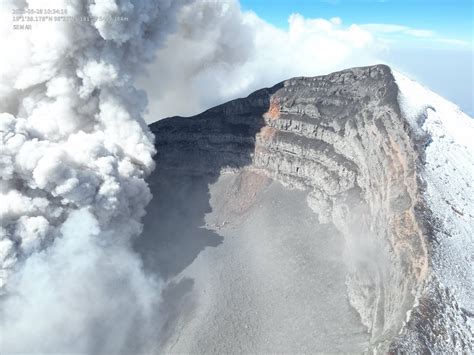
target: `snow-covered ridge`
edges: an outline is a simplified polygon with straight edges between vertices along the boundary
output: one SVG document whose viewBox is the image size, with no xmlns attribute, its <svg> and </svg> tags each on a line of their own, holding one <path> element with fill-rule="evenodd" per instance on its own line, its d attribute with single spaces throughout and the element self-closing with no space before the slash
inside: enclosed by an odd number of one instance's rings
<svg viewBox="0 0 474 355">
<path fill-rule="evenodd" d="M 474 298 L 474 275 L 473 271 L 474 251 L 474 119 L 465 114 L 455 105 L 398 72 L 393 72 L 399 91 L 398 99 L 403 117 L 409 122 L 415 133 L 421 132 L 429 135 L 430 139 L 424 150 L 424 158 L 419 176 L 426 185 L 422 197 L 433 216 L 433 241 L 430 245 L 431 264 L 434 274 L 441 286 L 447 288 L 459 305 L 463 313 L 467 315 L 468 324 L 473 328 Z"/>
</svg>

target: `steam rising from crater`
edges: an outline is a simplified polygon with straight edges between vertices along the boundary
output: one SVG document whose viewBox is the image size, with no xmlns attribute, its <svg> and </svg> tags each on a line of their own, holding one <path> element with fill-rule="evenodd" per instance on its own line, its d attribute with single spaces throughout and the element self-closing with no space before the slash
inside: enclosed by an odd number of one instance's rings
<svg viewBox="0 0 474 355">
<path fill-rule="evenodd" d="M 0 287 L 2 294 L 0 330 L 3 351 L 73 351 L 93 353 L 147 352 L 158 326 L 149 324 L 157 319 L 156 306 L 159 290 L 158 284 L 143 273 L 140 260 L 130 249 L 131 239 L 142 231 L 141 219 L 151 195 L 145 179 L 154 168 L 153 157 L 154 152 L 153 137 L 142 118 L 147 102 L 145 94 L 134 87 L 134 79 L 144 63 L 151 60 L 158 44 L 166 33 L 173 29 L 173 18 L 182 1 L 99 1 L 89 3 L 77 0 L 38 1 L 30 0 L 25 3 L 4 0 L 1 5 L 0 112 Z M 11 10 L 25 6 L 34 9 L 66 9 L 69 16 L 123 17 L 122 21 L 60 22 L 34 23 L 32 31 L 12 31 Z"/>
</svg>

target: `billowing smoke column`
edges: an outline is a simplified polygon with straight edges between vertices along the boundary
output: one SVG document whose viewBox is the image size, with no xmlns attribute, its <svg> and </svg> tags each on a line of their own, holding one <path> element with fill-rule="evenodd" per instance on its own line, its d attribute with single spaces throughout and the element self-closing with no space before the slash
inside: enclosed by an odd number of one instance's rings
<svg viewBox="0 0 474 355">
<path fill-rule="evenodd" d="M 139 259 L 130 248 L 132 238 L 141 232 L 140 220 L 151 197 L 145 178 L 153 169 L 153 138 L 142 118 L 146 105 L 146 95 L 133 87 L 134 78 L 144 63 L 151 59 L 160 40 L 172 28 L 176 10 L 183 4 L 179 1 L 111 0 L 98 1 L 62 0 L 51 1 L 29 0 L 25 1 L 1 1 L 0 116 L 0 286 L 1 293 L 0 352 L 48 352 L 123 353 L 152 351 L 159 326 L 156 322 L 159 293 L 158 283 L 144 274 Z M 31 30 L 13 30 L 12 11 L 23 8 L 65 10 L 70 18 L 54 22 L 33 23 Z"/>
</svg>

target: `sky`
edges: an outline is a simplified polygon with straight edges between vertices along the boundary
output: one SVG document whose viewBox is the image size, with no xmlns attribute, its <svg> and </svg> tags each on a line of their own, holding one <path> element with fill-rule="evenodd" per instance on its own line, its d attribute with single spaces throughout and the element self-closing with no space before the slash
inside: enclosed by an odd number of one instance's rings
<svg viewBox="0 0 474 355">
<path fill-rule="evenodd" d="M 344 25 L 357 24 L 375 34 L 386 46 L 378 55 L 381 60 L 396 67 L 436 92 L 457 104 L 469 115 L 474 116 L 474 78 L 474 57 L 473 53 L 474 23 L 473 0 L 295 0 L 291 1 L 279 0 L 270 1 L 260 0 L 240 0 L 242 11 L 251 11 L 280 29 L 287 29 L 289 16 L 296 12 L 307 18 L 339 18 Z"/>
<path fill-rule="evenodd" d="M 325 18 L 340 17 L 345 23 L 366 24 L 395 24 L 423 30 L 435 32 L 440 38 L 453 39 L 472 43 L 473 31 L 473 0 L 331 0 L 274 0 L 270 2 L 266 0 L 240 0 L 243 10 L 250 10 L 255 12 L 262 18 L 279 27 L 288 27 L 288 17 L 293 13 L 298 13 L 310 18 Z"/>
<path fill-rule="evenodd" d="M 238 97 L 244 97 L 257 90 L 296 76 L 311 76 L 322 75 L 352 67 L 380 64 L 387 64 L 456 104 L 466 113 L 474 118 L 474 102 L 473 9 L 472 0 L 371 0 L 200 0 L 183 7 L 178 16 L 175 30 L 158 49 L 156 60 L 147 69 L 139 84 L 149 96 L 149 111 L 146 117 L 148 123 L 173 115 L 189 116 Z"/>
</svg>

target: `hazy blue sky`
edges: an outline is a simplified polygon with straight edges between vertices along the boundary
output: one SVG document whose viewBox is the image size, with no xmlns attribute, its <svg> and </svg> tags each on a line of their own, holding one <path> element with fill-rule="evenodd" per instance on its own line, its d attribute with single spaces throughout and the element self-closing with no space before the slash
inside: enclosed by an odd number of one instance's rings
<svg viewBox="0 0 474 355">
<path fill-rule="evenodd" d="M 473 0 L 467 0 L 341 0 L 253 0 L 240 0 L 243 10 L 251 10 L 255 12 L 261 17 L 279 27 L 287 26 L 288 16 L 292 13 L 300 13 L 306 17 L 317 18 L 324 18 L 339 17 L 347 24 L 355 23 L 359 24 L 378 23 L 403 25 L 415 28 L 431 30 L 445 37 L 467 41 L 472 41 L 473 31 Z"/>
<path fill-rule="evenodd" d="M 340 18 L 343 25 L 358 24 L 370 30 L 390 44 L 381 56 L 382 60 L 389 62 L 437 92 L 456 103 L 467 113 L 474 117 L 473 78 L 474 69 L 473 40 L 474 35 L 473 20 L 473 0 L 467 0 L 294 0 L 290 1 L 286 0 L 240 0 L 242 9 L 254 11 L 258 16 L 278 27 L 285 29 L 288 25 L 288 17 L 293 13 L 298 13 L 307 18 Z"/>
</svg>

